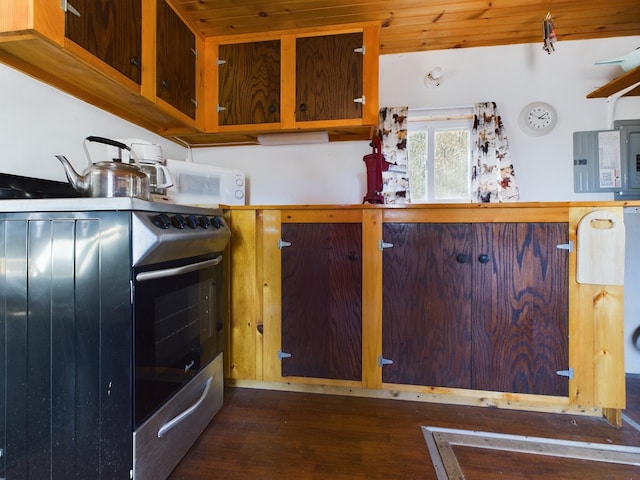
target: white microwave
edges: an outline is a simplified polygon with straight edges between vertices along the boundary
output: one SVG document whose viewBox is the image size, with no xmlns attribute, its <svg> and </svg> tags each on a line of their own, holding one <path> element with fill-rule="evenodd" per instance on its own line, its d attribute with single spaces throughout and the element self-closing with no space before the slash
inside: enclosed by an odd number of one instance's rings
<svg viewBox="0 0 640 480">
<path fill-rule="evenodd" d="M 183 161 L 167 159 L 166 164 L 173 178 L 173 186 L 167 188 L 166 195 L 170 201 L 177 204 L 192 205 L 212 205 L 216 204 L 235 205 L 246 205 L 246 179 L 243 171 Z"/>
</svg>

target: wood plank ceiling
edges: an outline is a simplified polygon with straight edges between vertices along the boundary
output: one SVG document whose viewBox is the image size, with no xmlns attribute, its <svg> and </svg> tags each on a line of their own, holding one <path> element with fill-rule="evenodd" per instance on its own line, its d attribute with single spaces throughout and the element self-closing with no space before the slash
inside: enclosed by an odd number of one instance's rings
<svg viewBox="0 0 640 480">
<path fill-rule="evenodd" d="M 640 35 L 640 0 L 269 0 L 171 0 L 178 10 L 205 36 L 214 36 L 284 30 L 373 21 L 381 21 L 381 54 L 526 43 L 542 42 L 542 20 L 550 12 L 554 20 L 558 41 Z"/>
</svg>

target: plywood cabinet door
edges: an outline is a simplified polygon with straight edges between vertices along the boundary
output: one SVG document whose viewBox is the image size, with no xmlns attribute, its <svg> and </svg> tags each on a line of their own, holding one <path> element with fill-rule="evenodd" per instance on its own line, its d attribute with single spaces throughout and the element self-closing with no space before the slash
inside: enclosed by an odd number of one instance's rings
<svg viewBox="0 0 640 480">
<path fill-rule="evenodd" d="M 73 14 L 70 8 L 66 13 L 65 28 L 65 36 L 79 45 L 138 84 L 141 83 L 141 0 L 74 0 L 69 2 L 81 15 Z"/>
<path fill-rule="evenodd" d="M 282 351 L 292 356 L 282 360 L 282 376 L 298 376 L 360 381 L 362 376 L 362 264 L 361 260 L 362 240 L 362 224 L 348 223 L 286 224 L 282 225 L 282 239 L 292 244 L 282 249 Z"/>
<path fill-rule="evenodd" d="M 195 119 L 196 102 L 196 53 L 195 36 L 187 26 L 165 0 L 159 0 L 157 4 L 156 59 L 156 96 L 182 112 L 190 118 Z"/>
<path fill-rule="evenodd" d="M 475 256 L 487 255 L 486 262 L 474 261 L 472 325 L 473 353 L 473 389 L 562 396 L 568 396 L 568 379 L 555 373 L 568 367 L 568 251 L 556 247 L 560 244 L 566 244 L 568 240 L 568 225 L 564 223 L 499 223 L 474 225 Z"/>
<path fill-rule="evenodd" d="M 485 224 L 385 224 L 383 228 L 384 241 L 394 246 L 383 250 L 383 356 L 394 362 L 383 367 L 383 382 L 392 383 L 468 388 L 491 391 L 564 396 L 568 396 L 568 379 L 555 372 L 568 369 L 568 252 L 556 246 L 568 242 L 568 225 L 563 223 L 489 223 Z"/>
<path fill-rule="evenodd" d="M 393 244 L 392 248 L 385 249 L 383 255 L 383 356 L 394 362 L 383 367 L 383 382 L 390 383 L 467 388 L 471 388 L 471 282 L 472 270 L 465 255 L 470 256 L 472 239 L 467 224 L 437 224 L 416 223 L 412 224 L 383 224 L 383 241 Z"/>
<path fill-rule="evenodd" d="M 359 119 L 363 116 L 362 102 L 355 99 L 363 99 L 363 33 L 354 33 L 305 37 L 297 38 L 296 43 L 296 122 L 326 120 Z"/>
<path fill-rule="evenodd" d="M 220 45 L 218 59 L 219 97 L 219 111 L 218 116 L 220 125 L 230 125 L 276 123 L 280 122 L 281 56 L 280 40 L 266 41 Z"/>
</svg>

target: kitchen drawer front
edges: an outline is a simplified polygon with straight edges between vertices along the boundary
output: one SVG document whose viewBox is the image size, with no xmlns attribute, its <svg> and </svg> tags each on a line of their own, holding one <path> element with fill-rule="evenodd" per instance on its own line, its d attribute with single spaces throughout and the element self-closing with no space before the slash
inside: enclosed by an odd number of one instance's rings
<svg viewBox="0 0 640 480">
<path fill-rule="evenodd" d="M 193 444 L 223 404 L 223 354 L 221 353 L 174 397 L 133 433 L 133 480 L 154 480 L 167 477 Z"/>
</svg>

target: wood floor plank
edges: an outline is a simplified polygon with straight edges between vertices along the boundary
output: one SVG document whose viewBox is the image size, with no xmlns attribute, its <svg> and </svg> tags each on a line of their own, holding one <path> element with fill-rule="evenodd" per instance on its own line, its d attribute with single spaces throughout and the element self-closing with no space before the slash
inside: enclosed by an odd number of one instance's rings
<svg viewBox="0 0 640 480">
<path fill-rule="evenodd" d="M 259 480 L 316 480 L 437 479 L 421 429 L 423 425 L 600 443 L 640 446 L 640 432 L 626 424 L 619 428 L 600 418 L 558 414 L 550 414 L 415 402 L 238 388 L 226 388 L 224 406 L 172 474 L 170 480 L 254 479 Z M 467 478 L 542 478 L 526 476 L 537 468 L 552 475 L 543 478 L 562 478 L 564 466 L 581 468 L 584 473 L 580 478 L 609 478 L 610 473 L 623 476 L 632 471 L 635 476 L 625 478 L 640 478 L 640 471 L 624 465 L 614 471 L 610 465 L 591 462 L 582 468 L 579 460 L 549 458 L 537 455 L 491 453 L 455 446 L 455 450 Z M 497 464 L 497 459 L 508 461 L 504 466 Z"/>
</svg>

